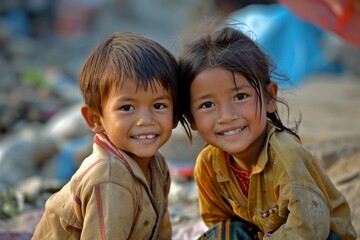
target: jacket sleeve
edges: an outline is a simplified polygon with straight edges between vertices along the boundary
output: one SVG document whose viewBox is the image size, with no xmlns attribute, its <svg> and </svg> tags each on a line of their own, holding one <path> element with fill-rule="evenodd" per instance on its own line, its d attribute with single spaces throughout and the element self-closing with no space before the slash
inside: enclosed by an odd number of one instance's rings
<svg viewBox="0 0 360 240">
<path fill-rule="evenodd" d="M 317 192 L 305 187 L 290 184 L 285 186 L 280 195 L 279 204 L 279 215 L 287 219 L 285 223 L 273 233 L 270 239 L 297 239 L 295 240 L 304 239 L 322 239 L 326 239 L 330 230 L 330 212 L 322 196 L 317 193 Z"/>
<path fill-rule="evenodd" d="M 170 220 L 170 216 L 167 207 L 163 218 L 162 224 L 159 231 L 158 239 L 161 240 L 171 239 L 172 233 L 172 225 Z"/>
<path fill-rule="evenodd" d="M 164 192 L 164 213 L 162 222 L 160 226 L 159 231 L 158 239 L 161 240 L 171 239 L 172 237 L 172 226 L 171 222 L 170 217 L 168 206 L 168 198 L 170 189 L 171 181 L 170 174 L 168 169 L 166 165 L 165 164 L 166 174 L 166 178 L 164 188 L 163 186 Z"/>
<path fill-rule="evenodd" d="M 220 193 L 220 187 L 215 178 L 216 178 L 215 174 L 212 168 L 206 164 L 202 163 L 202 159 L 198 159 L 196 165 L 194 174 L 196 183 L 198 188 L 199 200 L 199 205 L 201 217 L 204 222 L 206 226 L 210 227 L 219 222 L 230 218 L 234 215 L 231 207 L 223 198 Z"/>
<path fill-rule="evenodd" d="M 83 227 L 81 235 L 81 239 L 126 239 L 130 236 L 136 206 L 133 201 L 134 197 L 131 190 L 126 186 L 121 186 L 117 184 L 109 182 L 105 182 L 93 186 L 91 191 L 90 191 L 82 204 L 82 215 L 85 216 L 83 220 Z"/>
</svg>

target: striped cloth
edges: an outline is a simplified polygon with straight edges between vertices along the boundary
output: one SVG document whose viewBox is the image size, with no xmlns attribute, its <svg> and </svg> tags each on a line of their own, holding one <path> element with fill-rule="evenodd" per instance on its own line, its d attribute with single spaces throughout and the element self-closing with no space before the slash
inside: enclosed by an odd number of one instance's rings
<svg viewBox="0 0 360 240">
<path fill-rule="evenodd" d="M 200 236 L 197 240 L 260 240 L 258 234 L 261 231 L 255 226 L 238 219 L 229 219 L 224 221 L 223 221 L 216 224 L 207 231 Z M 329 235 L 326 240 L 341 240 L 334 232 L 330 231 Z M 263 240 L 271 236 L 271 234 L 267 235 L 265 233 Z"/>
<path fill-rule="evenodd" d="M 257 234 L 259 230 L 256 226 L 249 224 L 237 219 L 229 219 L 218 223 L 212 227 L 206 232 L 199 237 L 198 240 L 255 240 L 259 239 Z"/>
</svg>

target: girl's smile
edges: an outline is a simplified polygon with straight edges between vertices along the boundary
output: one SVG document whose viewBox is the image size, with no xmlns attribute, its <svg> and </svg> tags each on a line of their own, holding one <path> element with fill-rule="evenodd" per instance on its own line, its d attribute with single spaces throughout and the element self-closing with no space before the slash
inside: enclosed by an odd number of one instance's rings
<svg viewBox="0 0 360 240">
<path fill-rule="evenodd" d="M 190 100 L 191 112 L 194 120 L 191 125 L 193 129 L 198 131 L 205 141 L 233 155 L 235 159 L 245 162 L 252 162 L 256 159 L 262 148 L 265 137 L 266 123 L 266 111 L 271 110 L 263 97 L 261 97 L 264 104 L 260 105 L 259 98 L 254 89 L 245 77 L 238 73 L 232 74 L 231 72 L 219 67 L 205 69 L 196 76 L 191 85 L 190 92 Z"/>
</svg>

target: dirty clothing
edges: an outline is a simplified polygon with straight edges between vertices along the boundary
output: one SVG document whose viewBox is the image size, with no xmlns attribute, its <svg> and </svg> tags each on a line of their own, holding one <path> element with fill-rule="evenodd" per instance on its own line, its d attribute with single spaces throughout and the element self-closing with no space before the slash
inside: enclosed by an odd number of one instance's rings
<svg viewBox="0 0 360 240">
<path fill-rule="evenodd" d="M 61 190 L 50 197 L 45 206 L 45 212 L 33 235 L 33 239 L 130 239 L 134 240 L 145 239 L 171 239 L 172 229 L 167 205 L 170 186 L 170 177 L 168 168 L 163 157 L 159 154 L 153 157 L 149 163 L 152 175 L 152 184 L 149 186 L 144 175 L 136 162 L 129 157 L 126 153 L 118 149 L 111 149 L 99 139 L 97 134 L 94 139 L 93 152 L 89 157 L 85 159 L 80 167 L 67 184 Z M 125 164 L 119 159 L 125 159 Z"/>
<path fill-rule="evenodd" d="M 240 218 L 258 227 L 263 234 L 272 233 L 270 239 L 327 239 L 330 229 L 341 239 L 356 239 L 356 233 L 351 223 L 350 211 L 348 203 L 342 194 L 337 190 L 312 154 L 305 148 L 291 135 L 285 132 L 277 131 L 273 125 L 269 123 L 267 127 L 267 139 L 263 149 L 259 155 L 257 163 L 250 176 L 250 184 L 248 198 L 243 194 L 234 173 L 228 165 L 226 159 L 227 153 L 213 146 L 207 146 L 200 154 L 195 165 L 195 178 L 199 192 L 200 213 L 203 220 L 208 227 L 225 220 Z"/>
</svg>

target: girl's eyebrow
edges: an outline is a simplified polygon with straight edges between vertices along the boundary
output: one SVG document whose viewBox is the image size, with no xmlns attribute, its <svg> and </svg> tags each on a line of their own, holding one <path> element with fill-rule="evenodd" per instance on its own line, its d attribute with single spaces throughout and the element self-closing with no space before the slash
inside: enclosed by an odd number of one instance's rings
<svg viewBox="0 0 360 240">
<path fill-rule="evenodd" d="M 237 91 L 243 89 L 247 89 L 248 88 L 252 89 L 252 86 L 247 84 L 239 84 L 241 85 L 237 85 L 233 88 L 231 89 Z"/>
<path fill-rule="evenodd" d="M 240 90 L 249 89 L 253 89 L 251 85 L 245 84 L 241 84 L 237 85 L 233 87 L 226 91 L 229 92 L 238 92 Z M 207 98 L 211 97 L 213 94 L 214 93 L 209 93 L 207 94 L 206 94 L 199 96 L 195 98 L 193 98 L 193 101 L 200 101 Z"/>
<path fill-rule="evenodd" d="M 212 96 L 214 94 L 210 93 L 208 94 L 202 95 L 197 97 L 193 99 L 194 102 L 204 100 L 202 99 L 206 99 Z"/>
</svg>

